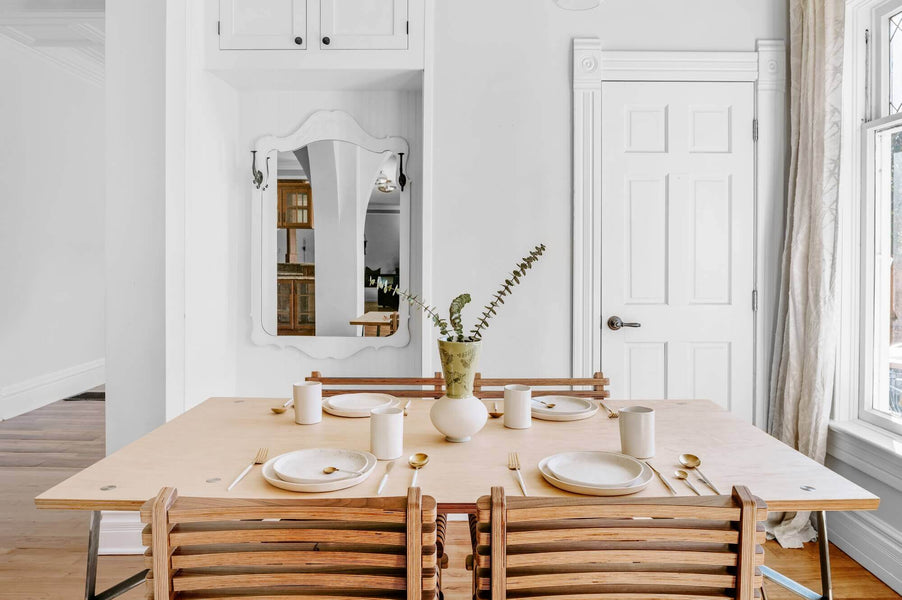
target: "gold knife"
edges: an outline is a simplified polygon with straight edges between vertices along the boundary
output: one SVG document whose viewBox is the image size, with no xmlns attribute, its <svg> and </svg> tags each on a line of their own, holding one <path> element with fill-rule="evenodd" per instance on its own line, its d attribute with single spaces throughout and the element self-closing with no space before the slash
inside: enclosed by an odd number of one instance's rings
<svg viewBox="0 0 902 600">
<path fill-rule="evenodd" d="M 379 485 L 377 489 L 377 495 L 381 495 L 386 484 L 390 473 L 394 466 L 397 461 L 392 461 L 386 464 L 385 471 L 380 481 Z"/>
<path fill-rule="evenodd" d="M 655 473 L 664 484 L 671 493 L 671 494 L 675 496 L 677 495 L 676 490 L 672 486 L 660 472 L 647 461 L 644 461 L 647 466 Z"/>
</svg>

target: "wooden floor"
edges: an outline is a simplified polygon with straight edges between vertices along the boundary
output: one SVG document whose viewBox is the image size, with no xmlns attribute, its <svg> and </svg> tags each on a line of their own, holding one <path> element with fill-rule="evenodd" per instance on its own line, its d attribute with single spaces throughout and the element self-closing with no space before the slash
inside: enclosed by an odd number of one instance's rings
<svg viewBox="0 0 902 600">
<path fill-rule="evenodd" d="M 86 401 L 60 402 L 0 423 L 0 600 L 75 599 L 83 596 L 88 514 L 78 512 L 36 510 L 33 505 L 34 496 L 102 457 L 104 453 L 104 402 Z M 901 598 L 835 547 L 831 548 L 836 599 L 873 600 Z M 815 590 L 819 589 L 817 545 L 809 543 L 804 550 L 785 550 L 770 541 L 767 545 L 767 564 Z M 470 573 L 463 568 L 469 545 L 466 523 L 451 523 L 449 539 L 450 569 L 444 573 L 445 599 L 464 600 L 470 597 Z M 141 569 L 142 559 L 136 556 L 101 557 L 98 585 L 100 591 Z M 798 598 L 769 583 L 767 589 L 769 600 L 790 600 Z M 144 598 L 140 588 L 120 597 L 126 600 Z"/>
</svg>

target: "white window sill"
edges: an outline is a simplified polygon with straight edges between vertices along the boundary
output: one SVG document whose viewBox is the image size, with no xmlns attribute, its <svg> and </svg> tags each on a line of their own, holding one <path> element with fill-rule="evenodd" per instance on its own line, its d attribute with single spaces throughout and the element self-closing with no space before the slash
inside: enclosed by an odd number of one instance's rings
<svg viewBox="0 0 902 600">
<path fill-rule="evenodd" d="M 830 421 L 827 453 L 837 459 L 897 489 L 902 491 L 902 436 L 860 420 Z"/>
</svg>

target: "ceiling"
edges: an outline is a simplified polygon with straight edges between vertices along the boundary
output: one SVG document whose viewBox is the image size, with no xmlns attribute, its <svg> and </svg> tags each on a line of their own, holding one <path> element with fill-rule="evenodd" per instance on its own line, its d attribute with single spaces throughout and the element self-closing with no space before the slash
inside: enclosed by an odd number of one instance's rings
<svg viewBox="0 0 902 600">
<path fill-rule="evenodd" d="M 105 41 L 104 0 L 0 0 L 0 36 L 15 42 L 76 75 L 101 86 L 104 79 L 104 47 Z"/>
</svg>

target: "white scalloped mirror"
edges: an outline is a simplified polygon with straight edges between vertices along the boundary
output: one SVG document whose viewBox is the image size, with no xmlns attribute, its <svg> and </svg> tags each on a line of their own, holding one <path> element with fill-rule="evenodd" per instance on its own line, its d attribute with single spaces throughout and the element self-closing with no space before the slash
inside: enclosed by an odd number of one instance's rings
<svg viewBox="0 0 902 600">
<path fill-rule="evenodd" d="M 252 300 L 253 340 L 256 344 L 294 347 L 315 358 L 344 358 L 368 347 L 400 347 L 409 344 L 408 307 L 383 289 L 386 285 L 409 287 L 409 184 L 404 173 L 405 157 L 410 156 L 407 141 L 399 137 L 375 138 L 364 131 L 348 112 L 320 111 L 313 114 L 295 133 L 284 137 L 266 136 L 256 142 L 252 232 Z"/>
</svg>

